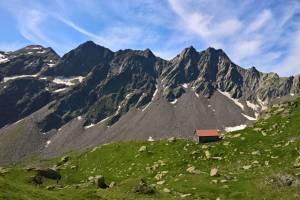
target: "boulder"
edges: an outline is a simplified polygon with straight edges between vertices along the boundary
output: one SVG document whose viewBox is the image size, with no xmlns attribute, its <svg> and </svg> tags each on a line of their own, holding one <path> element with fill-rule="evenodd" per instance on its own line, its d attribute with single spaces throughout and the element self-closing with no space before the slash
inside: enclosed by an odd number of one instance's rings
<svg viewBox="0 0 300 200">
<path fill-rule="evenodd" d="M 145 146 L 141 146 L 138 151 L 141 152 L 145 152 L 147 149 L 147 147 Z"/>
<path fill-rule="evenodd" d="M 70 157 L 69 156 L 65 156 L 61 158 L 61 159 L 57 164 L 57 166 L 60 166 L 66 163 L 70 160 Z"/>
<path fill-rule="evenodd" d="M 253 166 L 249 165 L 246 165 L 242 167 L 244 170 L 248 170 Z"/>
<path fill-rule="evenodd" d="M 38 169 L 37 172 L 37 176 L 39 176 L 50 179 L 57 180 L 57 183 L 61 178 L 61 176 L 59 172 L 53 169 L 49 168 L 45 169 Z"/>
<path fill-rule="evenodd" d="M 30 182 L 36 185 L 40 185 L 43 184 L 43 180 L 42 176 L 36 175 L 34 177 L 33 175 L 30 179 Z"/>
<path fill-rule="evenodd" d="M 218 172 L 218 169 L 216 168 L 212 168 L 210 171 L 210 176 L 213 177 L 220 176 Z"/>
<path fill-rule="evenodd" d="M 157 184 L 158 185 L 162 185 L 166 182 L 163 180 L 162 181 L 158 181 Z"/>
<path fill-rule="evenodd" d="M 168 139 L 168 142 L 175 142 L 176 141 L 176 137 L 172 137 Z"/>
<path fill-rule="evenodd" d="M 172 192 L 171 191 L 170 189 L 166 188 L 165 189 L 164 187 L 163 192 L 168 193 Z"/>
<path fill-rule="evenodd" d="M 275 182 L 278 186 L 285 187 L 299 187 L 300 185 L 300 179 L 297 177 L 291 174 L 280 174 L 276 176 L 275 177 L 272 182 Z"/>
<path fill-rule="evenodd" d="M 209 151 L 207 149 L 205 152 L 205 157 L 208 159 L 212 158 L 211 157 L 211 155 Z"/>
<path fill-rule="evenodd" d="M 116 182 L 112 181 L 109 185 L 109 188 L 112 188 L 116 186 Z"/>
<path fill-rule="evenodd" d="M 6 175 L 4 174 L 8 173 L 9 170 L 5 168 L 1 167 L 0 168 L 0 175 Z"/>
<path fill-rule="evenodd" d="M 295 161 L 294 164 L 295 169 L 296 168 L 300 168 L 300 156 L 298 156 Z"/>
<path fill-rule="evenodd" d="M 105 180 L 104 176 L 100 175 L 94 177 L 95 183 L 97 186 L 98 187 L 102 189 L 105 189 L 109 187 L 105 182 Z"/>
<path fill-rule="evenodd" d="M 55 188 L 55 186 L 54 185 L 50 185 L 45 188 L 48 190 L 54 190 Z"/>
<path fill-rule="evenodd" d="M 161 180 L 163 178 L 167 175 L 168 171 L 160 171 L 162 172 L 158 172 L 154 178 L 157 180 Z"/>
<path fill-rule="evenodd" d="M 153 187 L 147 185 L 146 181 L 143 179 L 141 179 L 139 184 L 133 189 L 133 192 L 137 193 L 150 195 L 155 193 L 155 191 Z"/>
<path fill-rule="evenodd" d="M 194 166 L 191 166 L 187 168 L 186 171 L 192 174 L 200 174 L 201 173 L 199 169 L 198 171 Z"/>
</svg>

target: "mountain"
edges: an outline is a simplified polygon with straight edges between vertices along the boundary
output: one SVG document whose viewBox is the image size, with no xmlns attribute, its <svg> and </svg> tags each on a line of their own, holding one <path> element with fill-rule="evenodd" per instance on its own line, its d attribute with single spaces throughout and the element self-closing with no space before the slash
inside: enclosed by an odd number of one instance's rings
<svg viewBox="0 0 300 200">
<path fill-rule="evenodd" d="M 299 174 L 300 166 L 300 97 L 296 100 L 272 105 L 260 118 L 254 125 L 243 130 L 226 134 L 221 141 L 208 144 L 198 144 L 191 140 L 177 138 L 173 137 L 162 140 L 116 142 L 79 151 L 73 151 L 49 160 L 32 159 L 12 165 L 0 167 L 0 199 L 12 199 L 21 200 L 25 199 L 36 200 L 44 199 L 51 200 L 66 200 L 77 199 L 81 200 L 147 199 L 179 200 L 184 199 L 193 200 L 197 199 L 208 200 L 216 199 L 245 200 L 262 199 L 266 200 L 281 199 L 287 200 L 300 198 L 300 178 Z"/>
<path fill-rule="evenodd" d="M 216 128 L 222 130 L 234 130 L 252 123 L 268 105 L 283 99 L 292 99 L 300 93 L 300 76 L 280 77 L 274 73 L 261 73 L 254 67 L 246 69 L 234 64 L 224 51 L 211 48 L 199 52 L 191 46 L 185 49 L 175 57 L 168 61 L 155 56 L 149 49 L 141 50 L 120 50 L 115 52 L 89 41 L 84 43 L 60 58 L 52 49 L 39 46 L 30 46 L 14 52 L 1 52 L 0 76 L 3 80 L 0 84 L 0 123 L 0 162 L 7 163 L 35 154 L 46 156 L 54 156 L 70 150 L 85 148 L 103 143 L 124 140 L 145 140 L 151 137 L 156 139 L 174 136 L 191 138 L 194 130 L 198 128 Z M 19 67 L 15 67 L 14 58 L 18 58 Z M 43 63 L 38 65 L 33 64 L 39 62 Z"/>
</svg>

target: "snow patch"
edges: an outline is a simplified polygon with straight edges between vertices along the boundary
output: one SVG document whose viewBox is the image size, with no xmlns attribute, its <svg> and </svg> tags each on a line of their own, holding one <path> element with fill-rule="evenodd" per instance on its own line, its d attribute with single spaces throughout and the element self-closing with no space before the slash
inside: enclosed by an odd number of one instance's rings
<svg viewBox="0 0 300 200">
<path fill-rule="evenodd" d="M 13 124 L 18 124 L 20 122 L 24 120 L 25 119 L 22 119 L 17 121 Z"/>
<path fill-rule="evenodd" d="M 78 120 L 82 120 L 82 116 L 78 116 L 77 118 Z"/>
<path fill-rule="evenodd" d="M 52 92 L 57 93 L 67 90 L 67 88 L 60 88 L 62 89 L 58 89 Z"/>
<path fill-rule="evenodd" d="M 104 122 L 110 118 L 111 117 L 107 117 L 103 119 L 99 122 L 96 124 L 100 124 Z"/>
<path fill-rule="evenodd" d="M 51 140 L 48 140 L 46 143 L 45 148 L 47 148 L 51 142 Z"/>
<path fill-rule="evenodd" d="M 150 101 L 153 101 L 158 92 L 158 86 L 156 84 L 156 89 L 153 94 L 152 100 Z"/>
<path fill-rule="evenodd" d="M 296 95 L 294 93 L 290 93 L 290 97 L 291 95 L 292 97 Z"/>
<path fill-rule="evenodd" d="M 199 98 L 199 94 L 195 92 L 196 97 Z"/>
<path fill-rule="evenodd" d="M 47 64 L 51 69 L 54 65 L 55 67 L 55 63 L 47 63 Z"/>
<path fill-rule="evenodd" d="M 182 88 L 183 87 L 187 89 L 188 88 L 188 84 L 187 83 L 183 83 L 185 84 L 182 84 Z"/>
<path fill-rule="evenodd" d="M 231 100 L 238 106 L 243 110 L 244 110 L 244 105 L 237 100 L 239 99 L 236 99 L 232 98 L 229 92 L 222 92 L 222 91 L 218 89 L 219 92 Z"/>
<path fill-rule="evenodd" d="M 126 95 L 125 98 L 125 99 L 129 99 L 133 94 L 134 93 L 130 93 Z"/>
<path fill-rule="evenodd" d="M 146 110 L 151 104 L 153 102 L 149 102 L 142 110 L 142 112 Z"/>
<path fill-rule="evenodd" d="M 42 49 L 42 47 L 27 47 L 27 49 L 38 50 Z"/>
<path fill-rule="evenodd" d="M 0 63 L 5 63 L 9 61 L 9 59 L 7 58 L 0 58 Z"/>
<path fill-rule="evenodd" d="M 248 126 L 246 125 L 238 125 L 240 126 L 229 127 L 225 127 L 225 131 L 228 132 L 232 132 L 242 130 L 246 128 Z"/>
<path fill-rule="evenodd" d="M 21 75 L 17 76 L 5 77 L 3 78 L 3 82 L 7 82 L 7 81 L 21 78 L 32 77 L 37 77 L 38 75 L 39 74 L 35 74 L 33 75 Z"/>
<path fill-rule="evenodd" d="M 261 105 L 261 109 L 262 111 L 267 109 L 268 107 L 267 106 L 267 102 L 266 101 L 262 101 L 258 96 L 257 99 L 257 100 L 260 105 Z"/>
<path fill-rule="evenodd" d="M 151 104 L 154 100 L 158 92 L 158 87 L 156 84 L 156 89 L 153 94 L 151 101 L 142 109 L 142 112 L 146 110 Z"/>
<path fill-rule="evenodd" d="M 47 50 L 44 50 L 35 52 L 36 53 L 43 54 L 47 52 Z"/>
<path fill-rule="evenodd" d="M 76 82 L 80 82 L 81 83 L 85 77 L 79 76 L 77 77 L 72 77 L 68 78 L 64 77 L 58 77 L 54 78 L 53 82 L 57 84 L 63 84 L 68 86 L 72 86 L 76 84 Z"/>
<path fill-rule="evenodd" d="M 174 100 L 169 103 L 173 104 L 176 104 L 177 103 L 177 99 Z"/>
<path fill-rule="evenodd" d="M 247 106 L 250 108 L 255 111 L 259 111 L 260 107 L 259 105 L 249 102 L 251 101 L 246 101 Z"/>
<path fill-rule="evenodd" d="M 92 123 L 90 125 L 84 126 L 84 129 L 88 129 L 96 125 Z"/>
<path fill-rule="evenodd" d="M 257 120 L 257 119 L 247 115 L 243 113 L 241 114 L 246 118 L 251 121 L 253 121 Z"/>
</svg>

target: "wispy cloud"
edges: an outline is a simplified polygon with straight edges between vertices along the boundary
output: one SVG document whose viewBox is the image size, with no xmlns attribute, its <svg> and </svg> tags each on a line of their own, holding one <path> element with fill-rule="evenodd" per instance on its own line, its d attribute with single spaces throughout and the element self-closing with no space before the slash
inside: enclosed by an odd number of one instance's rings
<svg viewBox="0 0 300 200">
<path fill-rule="evenodd" d="M 203 0 L 199 1 L 193 0 L 189 0 L 188 3 L 178 0 L 169 0 L 170 6 L 179 18 L 177 23 L 180 24 L 181 30 L 188 31 L 197 35 L 204 41 L 207 46 L 213 46 L 225 49 L 233 60 L 240 64 L 248 66 L 252 65 L 256 65 L 263 70 L 275 70 L 283 75 L 287 75 L 293 73 L 300 73 L 300 63 L 295 61 L 294 49 L 300 48 L 297 44 L 297 31 L 300 27 L 297 21 L 299 22 L 299 16 L 300 12 L 299 7 L 300 3 L 295 1 L 287 1 L 283 3 L 273 2 L 265 3 L 258 1 L 249 1 L 245 4 L 239 3 L 234 1 L 214 0 Z M 278 63 L 282 59 L 285 67 L 278 68 Z M 225 10 L 231 10 L 228 14 Z M 291 66 L 298 66 L 296 69 Z"/>
</svg>

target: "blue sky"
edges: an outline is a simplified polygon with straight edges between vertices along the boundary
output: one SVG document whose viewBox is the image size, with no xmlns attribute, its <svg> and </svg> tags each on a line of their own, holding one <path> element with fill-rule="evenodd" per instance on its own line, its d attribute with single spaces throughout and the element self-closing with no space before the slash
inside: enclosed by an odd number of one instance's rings
<svg viewBox="0 0 300 200">
<path fill-rule="evenodd" d="M 233 0 L 105 0 L 0 0 L 0 50 L 8 51 L 17 49 L 29 44 L 40 44 L 44 46 L 50 46 L 61 55 L 84 42 L 90 40 L 114 50 L 130 48 L 135 49 L 143 49 L 150 48 L 156 55 L 166 59 L 172 58 L 184 48 L 192 45 L 199 51 L 205 49 L 210 46 L 223 49 L 235 63 L 247 68 L 255 65 L 261 71 L 273 71 L 285 76 L 300 73 L 300 0 L 247 0 L 243 1 Z"/>
</svg>

